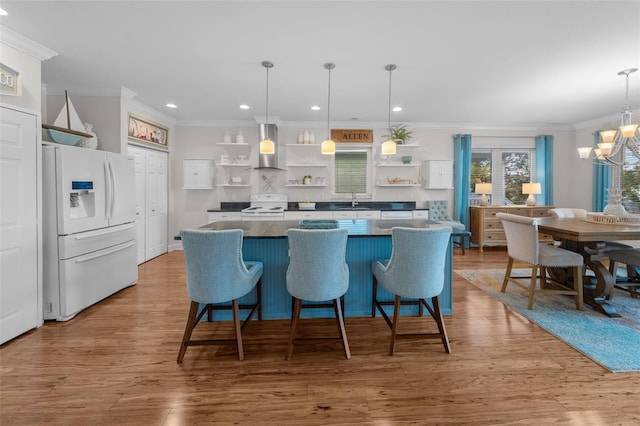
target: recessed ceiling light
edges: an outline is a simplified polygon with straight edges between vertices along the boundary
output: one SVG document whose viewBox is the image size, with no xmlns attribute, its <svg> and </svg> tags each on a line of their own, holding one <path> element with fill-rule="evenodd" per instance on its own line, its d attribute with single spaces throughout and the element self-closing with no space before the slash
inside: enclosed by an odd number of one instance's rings
<svg viewBox="0 0 640 426">
<path fill-rule="evenodd" d="M 8 14 L 9 13 L 5 10 L 1 8 L 0 9 L 0 16 L 7 16 Z"/>
<path fill-rule="evenodd" d="M 246 110 L 250 109 L 250 106 L 245 104 L 242 104 L 238 107 L 240 107 L 240 109 Z"/>
<path fill-rule="evenodd" d="M 320 110 L 321 108 L 319 106 L 315 105 L 313 106 L 311 106 L 311 110 L 316 111 Z"/>
<path fill-rule="evenodd" d="M 168 103 L 167 102 L 166 107 L 174 109 L 177 108 L 177 105 L 172 103 Z"/>
<path fill-rule="evenodd" d="M 392 109 L 393 112 L 397 112 L 402 111 L 402 107 L 397 106 Z"/>
</svg>

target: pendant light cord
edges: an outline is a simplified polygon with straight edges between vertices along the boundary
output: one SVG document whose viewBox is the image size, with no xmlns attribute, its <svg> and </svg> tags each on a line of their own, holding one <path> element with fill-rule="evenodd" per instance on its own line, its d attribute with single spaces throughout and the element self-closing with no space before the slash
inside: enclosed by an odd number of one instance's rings
<svg viewBox="0 0 640 426">
<path fill-rule="evenodd" d="M 389 80 L 388 101 L 388 131 L 390 136 L 391 134 L 391 123 L 390 125 L 391 119 L 391 91 L 392 75 L 392 71 L 396 69 L 396 65 L 394 64 L 390 64 L 385 66 L 385 71 L 386 69 L 389 73 Z"/>
<path fill-rule="evenodd" d="M 331 98 L 331 67 L 328 67 L 328 91 L 327 112 L 327 140 L 331 140 L 330 127 L 330 108 L 331 102 L 330 104 Z"/>
<path fill-rule="evenodd" d="M 330 119 L 331 92 L 331 70 L 335 68 L 335 63 L 325 63 L 324 68 L 328 70 L 328 90 L 327 113 L 327 140 L 331 140 Z"/>
<path fill-rule="evenodd" d="M 262 61 L 262 66 L 266 68 L 266 105 L 265 128 L 265 138 L 269 141 L 268 128 L 269 106 L 269 69 L 274 66 L 272 62 L 268 61 Z"/>
<path fill-rule="evenodd" d="M 389 70 L 389 80 L 388 101 L 388 130 L 390 135 L 391 133 L 391 127 L 390 123 L 391 119 L 391 92 L 392 74 L 392 70 Z"/>
</svg>

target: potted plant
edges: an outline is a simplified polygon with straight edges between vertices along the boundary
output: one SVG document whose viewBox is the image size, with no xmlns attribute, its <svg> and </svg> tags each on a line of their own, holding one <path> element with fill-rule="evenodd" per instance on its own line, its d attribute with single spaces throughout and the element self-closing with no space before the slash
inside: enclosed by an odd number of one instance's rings
<svg viewBox="0 0 640 426">
<path fill-rule="evenodd" d="M 408 126 L 403 124 L 397 124 L 389 127 L 389 133 L 382 136 L 387 140 L 392 140 L 398 143 L 403 144 L 407 143 L 411 140 L 413 131 L 408 130 Z"/>
</svg>

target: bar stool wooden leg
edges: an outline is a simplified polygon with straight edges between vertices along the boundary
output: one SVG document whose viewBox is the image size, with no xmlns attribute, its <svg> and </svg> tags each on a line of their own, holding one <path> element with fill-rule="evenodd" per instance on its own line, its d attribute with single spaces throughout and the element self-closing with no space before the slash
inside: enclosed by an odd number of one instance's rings
<svg viewBox="0 0 640 426">
<path fill-rule="evenodd" d="M 394 301 L 394 310 L 392 330 L 391 336 L 390 349 L 389 354 L 394 356 L 395 348 L 395 343 L 397 331 L 397 326 L 400 312 L 401 300 L 400 296 L 396 295 Z"/>
<path fill-rule="evenodd" d="M 293 308 L 291 325 L 290 332 L 287 355 L 286 360 L 290 360 L 293 354 L 294 339 L 299 318 L 301 309 L 301 300 L 293 297 Z"/>
<path fill-rule="evenodd" d="M 344 323 L 344 320 L 341 305 L 341 301 L 337 299 L 334 299 L 333 303 L 337 321 L 338 329 L 342 342 L 344 350 L 345 356 L 349 360 L 351 356 Z"/>
</svg>

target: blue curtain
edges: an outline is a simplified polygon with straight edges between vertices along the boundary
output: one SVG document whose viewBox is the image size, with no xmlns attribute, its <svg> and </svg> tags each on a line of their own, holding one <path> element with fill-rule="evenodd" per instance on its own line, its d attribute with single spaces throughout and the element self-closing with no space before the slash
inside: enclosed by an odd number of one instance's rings
<svg viewBox="0 0 640 426">
<path fill-rule="evenodd" d="M 535 181 L 541 184 L 542 193 L 536 197 L 536 203 L 539 205 L 553 205 L 553 142 L 554 138 L 553 135 L 540 135 L 535 138 L 536 158 L 536 168 L 534 177 Z"/>
<path fill-rule="evenodd" d="M 602 212 L 607 203 L 607 198 L 606 194 L 611 185 L 611 174 L 609 165 L 600 163 L 594 161 L 593 170 L 592 208 L 594 212 Z M 597 144 L 600 142 L 599 135 L 599 131 L 595 131 L 593 134 L 594 138 L 594 147 L 597 148 Z"/>
<path fill-rule="evenodd" d="M 472 148 L 472 138 L 470 134 L 458 134 L 454 136 L 454 194 L 453 219 L 459 221 L 464 224 L 468 231 L 470 227 L 469 210 L 470 178 L 471 170 Z"/>
</svg>

